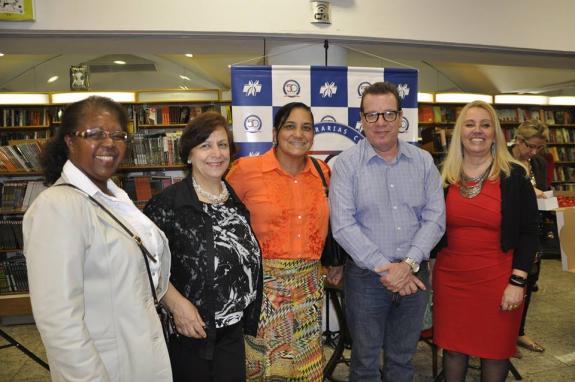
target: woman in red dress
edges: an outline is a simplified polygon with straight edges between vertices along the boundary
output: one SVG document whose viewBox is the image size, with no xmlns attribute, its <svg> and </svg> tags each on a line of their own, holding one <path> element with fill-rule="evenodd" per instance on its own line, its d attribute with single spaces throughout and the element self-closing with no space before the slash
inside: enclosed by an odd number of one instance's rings
<svg viewBox="0 0 575 382">
<path fill-rule="evenodd" d="M 434 342 L 444 350 L 443 363 L 446 381 L 464 381 L 469 355 L 481 358 L 482 381 L 504 381 L 508 372 L 508 359 L 513 355 L 522 313 L 527 272 L 531 266 L 537 247 L 537 206 L 534 191 L 527 177 L 525 168 L 509 154 L 495 110 L 487 103 L 475 101 L 464 107 L 456 123 L 448 153 L 442 169 L 442 178 L 446 188 L 447 231 L 439 246 L 440 250 L 434 268 L 433 284 L 434 292 Z"/>
</svg>

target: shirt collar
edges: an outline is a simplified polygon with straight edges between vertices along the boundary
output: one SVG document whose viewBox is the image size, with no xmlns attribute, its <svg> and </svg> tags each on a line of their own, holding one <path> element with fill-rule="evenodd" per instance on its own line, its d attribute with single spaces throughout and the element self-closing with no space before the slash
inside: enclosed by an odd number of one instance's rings
<svg viewBox="0 0 575 382">
<path fill-rule="evenodd" d="M 68 182 L 74 185 L 91 196 L 98 194 L 108 198 L 110 198 L 110 196 L 101 191 L 82 171 L 69 160 L 67 160 L 63 167 L 62 174 L 67 178 Z M 130 200 L 126 192 L 115 184 L 112 180 L 108 179 L 107 183 L 107 187 L 114 196 L 116 198 L 122 201 L 128 201 Z"/>
<path fill-rule="evenodd" d="M 277 170 L 282 173 L 287 174 L 285 170 L 282 169 L 280 164 L 275 155 L 273 147 L 269 151 L 262 155 L 262 172 L 269 172 Z M 306 164 L 304 168 L 300 174 L 306 173 L 307 172 L 311 172 L 314 176 L 319 177 L 318 171 L 312 171 L 313 165 L 310 160 L 306 158 Z"/>
<path fill-rule="evenodd" d="M 406 159 L 410 159 L 413 157 L 413 153 L 407 145 L 411 145 L 409 143 L 405 142 L 398 138 L 398 152 L 397 159 L 399 160 L 403 155 Z M 367 158 L 368 161 L 377 156 L 381 159 L 381 157 L 375 150 L 368 140 L 364 138 L 366 146 Z"/>
</svg>

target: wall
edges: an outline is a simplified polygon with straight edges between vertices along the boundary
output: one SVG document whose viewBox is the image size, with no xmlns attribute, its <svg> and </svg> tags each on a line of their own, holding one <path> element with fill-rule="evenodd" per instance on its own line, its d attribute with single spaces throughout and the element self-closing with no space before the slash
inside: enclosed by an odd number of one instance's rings
<svg viewBox="0 0 575 382">
<path fill-rule="evenodd" d="M 298 35 L 316 37 L 400 40 L 495 46 L 560 51 L 575 51 L 575 23 L 571 22 L 575 10 L 575 0 L 558 0 L 547 2 L 536 0 L 434 0 L 332 0 L 332 26 L 319 26 L 310 24 L 310 5 L 308 0 L 165 0 L 159 1 L 119 0 L 80 1 L 76 0 L 36 0 L 36 22 L 0 22 L 0 34 L 10 30 L 25 34 L 52 32 L 75 33 L 100 33 L 104 32 L 181 34 L 190 33 L 224 33 L 250 35 L 273 35 L 291 37 Z"/>
</svg>

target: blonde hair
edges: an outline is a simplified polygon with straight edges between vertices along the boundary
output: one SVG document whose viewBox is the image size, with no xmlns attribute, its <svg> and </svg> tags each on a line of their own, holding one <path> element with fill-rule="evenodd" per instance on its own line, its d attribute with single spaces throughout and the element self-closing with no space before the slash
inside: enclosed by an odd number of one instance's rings
<svg viewBox="0 0 575 382">
<path fill-rule="evenodd" d="M 539 138 L 547 141 L 549 137 L 549 130 L 547 125 L 541 121 L 535 119 L 531 119 L 521 123 L 518 127 L 515 133 L 515 139 L 520 138 L 526 140 L 533 138 Z"/>
<path fill-rule="evenodd" d="M 509 177 L 513 163 L 521 166 L 525 168 L 523 164 L 513 158 L 507 148 L 505 137 L 495 110 L 491 105 L 482 101 L 474 101 L 464 106 L 457 119 L 453 132 L 447 155 L 442 165 L 442 169 L 441 174 L 444 187 L 446 187 L 450 184 L 456 184 L 460 182 L 460 177 L 462 170 L 464 156 L 462 147 L 461 132 L 469 110 L 472 108 L 481 108 L 488 112 L 495 130 L 495 135 L 492 149 L 493 161 L 489 177 L 492 181 L 502 173 Z"/>
</svg>

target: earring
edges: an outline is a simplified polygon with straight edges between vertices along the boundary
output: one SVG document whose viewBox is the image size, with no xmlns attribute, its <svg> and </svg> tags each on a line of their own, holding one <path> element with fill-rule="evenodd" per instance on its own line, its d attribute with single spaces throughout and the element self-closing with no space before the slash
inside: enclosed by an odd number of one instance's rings
<svg viewBox="0 0 575 382">
<path fill-rule="evenodd" d="M 496 145 L 494 142 L 491 147 L 491 153 L 494 158 L 496 155 Z"/>
<path fill-rule="evenodd" d="M 192 162 L 191 158 L 188 158 L 187 163 L 188 164 L 192 164 Z"/>
</svg>

